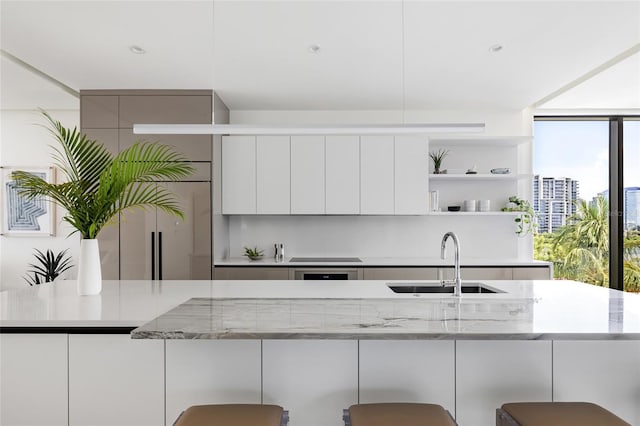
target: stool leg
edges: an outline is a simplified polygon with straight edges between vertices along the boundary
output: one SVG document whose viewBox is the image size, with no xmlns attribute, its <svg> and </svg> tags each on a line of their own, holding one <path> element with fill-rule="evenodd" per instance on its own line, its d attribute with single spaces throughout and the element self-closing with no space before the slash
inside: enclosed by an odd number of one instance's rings
<svg viewBox="0 0 640 426">
<path fill-rule="evenodd" d="M 348 409 L 343 409 L 343 415 L 342 417 L 344 422 L 344 426 L 350 426 L 351 424 L 350 420 L 349 411 Z"/>
<path fill-rule="evenodd" d="M 505 411 L 500 408 L 496 409 L 496 426 L 520 426 L 520 424 L 510 415 Z"/>
</svg>

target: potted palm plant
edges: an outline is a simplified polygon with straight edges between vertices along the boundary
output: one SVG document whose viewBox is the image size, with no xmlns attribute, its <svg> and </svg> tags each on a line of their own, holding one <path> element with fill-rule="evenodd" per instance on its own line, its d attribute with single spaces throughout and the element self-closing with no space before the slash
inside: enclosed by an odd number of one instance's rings
<svg viewBox="0 0 640 426">
<path fill-rule="evenodd" d="M 12 176 L 21 189 L 20 193 L 28 198 L 43 196 L 66 210 L 63 220 L 70 224 L 81 237 L 80 255 L 78 265 L 78 294 L 83 295 L 99 294 L 102 286 L 99 251 L 96 237 L 104 227 L 114 223 L 117 216 L 126 210 L 134 208 L 144 209 L 157 208 L 181 218 L 185 217 L 175 195 L 166 188 L 154 183 L 159 180 L 178 180 L 190 175 L 194 170 L 185 156 L 175 151 L 171 147 L 154 143 L 138 142 L 115 155 L 110 154 L 102 144 L 79 133 L 77 129 L 68 129 L 46 112 L 42 112 L 48 122 L 47 127 L 59 144 L 54 147 L 53 160 L 64 176 L 63 183 L 49 183 L 38 177 L 22 171 L 13 172 Z"/>
<path fill-rule="evenodd" d="M 71 259 L 67 254 L 67 249 L 64 250 L 56 254 L 53 250 L 49 249 L 45 253 L 35 248 L 34 256 L 37 262 L 28 264 L 32 269 L 27 272 L 33 275 L 28 275 L 24 278 L 31 286 L 54 281 L 59 276 L 64 272 L 73 267 L 71 263 Z"/>
</svg>

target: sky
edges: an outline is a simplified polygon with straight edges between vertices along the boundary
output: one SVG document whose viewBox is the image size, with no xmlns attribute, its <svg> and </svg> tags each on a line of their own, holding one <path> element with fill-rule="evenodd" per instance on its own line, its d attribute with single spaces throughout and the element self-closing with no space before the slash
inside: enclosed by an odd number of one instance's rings
<svg viewBox="0 0 640 426">
<path fill-rule="evenodd" d="M 579 181 L 579 197 L 586 200 L 590 200 L 599 193 L 608 189 L 608 121 L 536 121 L 534 125 L 534 149 L 533 172 L 544 177 L 568 177 Z M 624 125 L 624 187 L 640 186 L 640 121 L 626 121 Z"/>
</svg>

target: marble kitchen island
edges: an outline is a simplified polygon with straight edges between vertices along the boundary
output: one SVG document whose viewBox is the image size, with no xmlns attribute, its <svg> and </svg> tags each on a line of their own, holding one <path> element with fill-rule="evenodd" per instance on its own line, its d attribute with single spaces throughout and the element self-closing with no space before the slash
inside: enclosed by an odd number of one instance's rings
<svg viewBox="0 0 640 426">
<path fill-rule="evenodd" d="M 0 294 L 2 393 L 2 424 L 9 424 L 23 404 L 42 394 L 43 408 L 28 415 L 47 415 L 47 424 L 171 424 L 181 409 L 196 403 L 249 402 L 279 403 L 291 411 L 291 425 L 340 425 L 340 409 L 357 402 L 398 401 L 426 401 L 441 404 L 454 414 L 460 426 L 494 425 L 494 409 L 505 401 L 585 400 L 599 403 L 634 425 L 640 422 L 640 297 L 569 281 L 485 281 L 503 293 L 462 296 L 395 294 L 381 281 L 310 282 L 294 281 L 208 281 L 194 282 L 106 281 L 101 296 L 76 297 L 73 281 Z"/>
</svg>

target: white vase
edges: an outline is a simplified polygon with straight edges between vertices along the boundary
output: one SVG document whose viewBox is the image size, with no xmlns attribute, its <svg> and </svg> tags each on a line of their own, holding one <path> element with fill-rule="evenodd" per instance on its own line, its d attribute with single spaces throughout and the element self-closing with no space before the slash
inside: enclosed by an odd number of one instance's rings
<svg viewBox="0 0 640 426">
<path fill-rule="evenodd" d="M 78 267 L 77 290 L 79 295 L 96 295 L 100 293 L 102 286 L 101 268 L 98 239 L 81 239 L 80 252 Z"/>
</svg>

